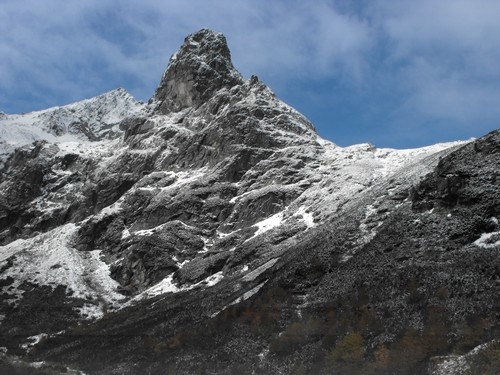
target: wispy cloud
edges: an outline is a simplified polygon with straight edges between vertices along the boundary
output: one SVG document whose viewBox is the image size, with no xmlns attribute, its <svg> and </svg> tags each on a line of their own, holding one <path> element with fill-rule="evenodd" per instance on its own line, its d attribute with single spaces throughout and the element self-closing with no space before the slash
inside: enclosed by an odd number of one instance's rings
<svg viewBox="0 0 500 375">
<path fill-rule="evenodd" d="M 500 124 L 500 68 L 498 62 L 500 58 L 500 24 L 497 16 L 500 12 L 500 3 L 496 1 L 471 1 L 467 0 L 441 1 L 404 1 L 378 3 L 375 22 L 381 31 L 381 35 L 386 37 L 389 45 L 384 68 L 388 77 L 391 72 L 395 81 L 394 86 L 406 94 L 401 108 L 395 109 L 399 116 L 399 121 L 409 117 L 423 123 L 427 122 L 435 125 L 435 121 L 440 121 L 443 127 L 479 127 L 496 122 Z"/>
<path fill-rule="evenodd" d="M 438 1 L 382 0 L 351 2 L 340 0 L 320 0 L 310 3 L 293 0 L 245 0 L 241 1 L 219 0 L 119 1 L 115 0 L 57 1 L 4 0 L 0 9 L 0 108 L 9 111 L 25 111 L 68 102 L 95 95 L 122 85 L 138 97 L 146 100 L 152 95 L 170 56 L 178 47 L 186 35 L 202 27 L 208 27 L 226 33 L 236 67 L 246 76 L 257 73 L 285 98 L 294 90 L 300 90 L 307 81 L 324 96 L 311 99 L 326 112 L 331 105 L 332 124 L 345 120 L 338 113 L 350 113 L 349 124 L 357 119 L 362 129 L 370 129 L 369 123 L 377 123 L 380 129 L 439 127 L 441 132 L 456 129 L 482 131 L 492 127 L 500 114 L 500 24 L 497 20 L 500 4 L 497 0 L 446 0 Z M 352 98 L 350 112 L 344 108 L 336 113 L 332 103 L 341 103 L 343 97 Z M 307 111 L 307 99 L 302 110 Z M 322 124 L 316 124 L 321 132 Z"/>
<path fill-rule="evenodd" d="M 336 74 L 360 79 L 365 64 L 362 55 L 363 49 L 368 48 L 371 42 L 367 26 L 360 20 L 342 15 L 324 1 L 318 1 L 314 7 L 302 3 L 251 1 L 179 1 L 157 2 L 107 1 L 63 2 L 49 0 L 42 2 L 7 2 L 0 13 L 1 33 L 7 36 L 0 43 L 2 80 L 1 87 L 6 92 L 20 85 L 26 88 L 45 87 L 49 93 L 65 92 L 71 97 L 73 91 L 84 83 L 78 92 L 91 93 L 93 84 L 97 89 L 122 79 L 131 80 L 135 90 L 143 98 L 152 93 L 170 54 L 177 49 L 184 36 L 202 27 L 210 27 L 225 33 L 229 39 L 236 65 L 247 75 L 257 73 L 285 80 L 287 75 L 308 77 L 314 71 L 314 76 Z M 19 82 L 22 76 L 29 82 Z"/>
</svg>

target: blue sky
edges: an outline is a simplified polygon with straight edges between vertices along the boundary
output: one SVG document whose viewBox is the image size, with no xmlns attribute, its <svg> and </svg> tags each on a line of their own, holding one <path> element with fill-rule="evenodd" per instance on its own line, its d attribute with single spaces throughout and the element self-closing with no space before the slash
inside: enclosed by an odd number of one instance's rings
<svg viewBox="0 0 500 375">
<path fill-rule="evenodd" d="M 279 97 L 306 115 L 315 125 L 320 135 L 342 146 L 369 141 L 379 147 L 404 148 L 480 136 L 500 126 L 500 0 L 364 0 L 354 1 L 236 0 L 129 1 L 125 0 L 45 1 L 2 0 L 0 14 L 0 109 L 7 113 L 22 113 L 68 103 L 97 95 L 122 86 L 137 98 L 146 101 L 152 96 L 171 54 L 177 50 L 185 36 L 205 26 L 226 34 L 235 67 L 246 77 L 255 74 L 273 89 Z"/>
</svg>

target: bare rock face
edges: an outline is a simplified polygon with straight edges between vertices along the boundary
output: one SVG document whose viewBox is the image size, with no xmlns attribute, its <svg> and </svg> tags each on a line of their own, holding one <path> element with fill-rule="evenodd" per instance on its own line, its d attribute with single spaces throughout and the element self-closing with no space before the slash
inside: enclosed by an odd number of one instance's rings
<svg viewBox="0 0 500 375">
<path fill-rule="evenodd" d="M 229 50 L 224 35 L 207 29 L 202 29 L 186 38 L 180 50 L 171 57 L 168 67 L 154 96 L 154 100 L 158 102 L 158 110 L 162 113 L 176 112 L 188 107 L 197 107 L 209 99 L 218 90 L 224 87 L 229 88 L 243 81 L 241 76 L 233 67 Z"/>
</svg>

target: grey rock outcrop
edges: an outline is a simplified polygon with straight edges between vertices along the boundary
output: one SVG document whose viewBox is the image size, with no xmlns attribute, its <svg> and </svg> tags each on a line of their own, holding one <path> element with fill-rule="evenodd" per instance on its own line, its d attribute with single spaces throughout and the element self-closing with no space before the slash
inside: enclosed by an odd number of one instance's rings
<svg viewBox="0 0 500 375">
<path fill-rule="evenodd" d="M 186 38 L 180 50 L 170 58 L 169 65 L 163 76 L 154 96 L 154 100 L 158 102 L 158 110 L 163 113 L 177 112 L 188 107 L 196 108 L 211 98 L 214 93 L 224 87 L 229 88 L 242 83 L 242 77 L 234 68 L 232 64 L 229 50 L 224 35 L 207 29 L 202 29 Z"/>
</svg>

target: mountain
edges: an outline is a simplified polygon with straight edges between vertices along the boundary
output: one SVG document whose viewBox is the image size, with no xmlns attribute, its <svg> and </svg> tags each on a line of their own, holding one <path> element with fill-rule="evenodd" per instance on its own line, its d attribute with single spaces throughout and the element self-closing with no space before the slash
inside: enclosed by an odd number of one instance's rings
<svg viewBox="0 0 500 375">
<path fill-rule="evenodd" d="M 310 121 L 280 100 L 256 75 L 245 81 L 232 64 L 229 48 L 223 35 L 204 28 L 186 38 L 179 51 L 173 55 L 152 99 L 143 106 L 122 90 L 60 108 L 0 120 L 0 127 L 14 123 L 28 134 L 43 134 L 32 143 L 10 150 L 0 177 L 0 345 L 3 349 L 0 370 L 9 373 L 159 374 L 343 374 L 404 374 L 495 373 L 499 363 L 499 194 L 500 132 L 493 132 L 477 140 L 441 144 L 413 150 L 378 149 L 369 143 L 343 148 L 319 137 Z"/>
<path fill-rule="evenodd" d="M 119 88 L 96 97 L 60 107 L 56 107 L 45 110 L 19 115 L 10 115 L 0 112 L 0 130 L 2 135 L 0 141 L 0 169 L 2 169 L 6 160 L 15 148 L 30 144 L 39 140 L 45 140 L 51 143 L 93 141 L 116 138 L 122 135 L 122 129 L 117 128 L 119 123 L 123 118 L 130 116 L 143 110 L 144 105 L 133 98 L 126 90 Z"/>
</svg>

